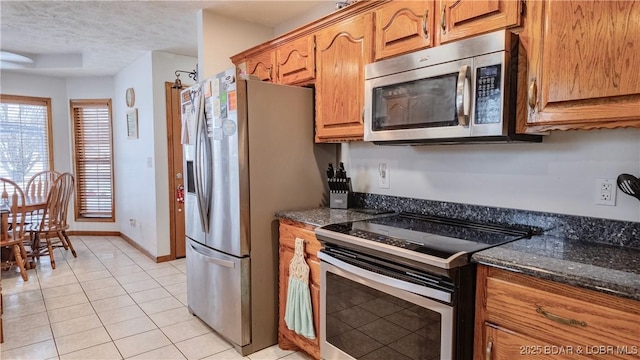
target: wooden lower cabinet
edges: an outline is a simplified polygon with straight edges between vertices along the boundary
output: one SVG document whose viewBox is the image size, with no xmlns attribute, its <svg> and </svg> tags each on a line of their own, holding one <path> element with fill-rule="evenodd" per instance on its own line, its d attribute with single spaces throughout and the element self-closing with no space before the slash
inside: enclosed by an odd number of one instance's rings
<svg viewBox="0 0 640 360">
<path fill-rule="evenodd" d="M 478 360 L 507 360 L 516 358 L 575 359 L 589 358 L 602 359 L 640 359 L 640 302 L 562 284 L 485 266 L 478 266 L 474 358 Z"/>
<path fill-rule="evenodd" d="M 280 220 L 279 255 L 279 306 L 278 339 L 279 347 L 286 350 L 302 350 L 316 359 L 320 358 L 319 340 L 320 330 L 320 303 L 320 263 L 317 257 L 317 253 L 321 246 L 315 235 L 311 226 L 287 220 Z M 284 319 L 288 289 L 289 273 L 289 265 L 294 255 L 295 238 L 305 239 L 305 258 L 310 268 L 309 282 L 311 294 L 315 339 L 309 339 L 288 329 Z"/>
</svg>

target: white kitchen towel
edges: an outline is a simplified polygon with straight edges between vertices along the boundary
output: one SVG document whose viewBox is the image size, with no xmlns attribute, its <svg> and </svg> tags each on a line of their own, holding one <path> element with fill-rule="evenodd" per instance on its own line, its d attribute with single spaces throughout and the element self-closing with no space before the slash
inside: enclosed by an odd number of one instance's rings
<svg viewBox="0 0 640 360">
<path fill-rule="evenodd" d="M 287 299 L 285 311 L 285 322 L 288 328 L 293 331 L 310 339 L 315 339 L 315 333 L 313 323 L 313 312 L 311 302 L 310 291 L 308 282 L 310 269 L 304 258 L 304 240 L 296 237 L 294 255 L 289 267 L 289 275 Z"/>
</svg>

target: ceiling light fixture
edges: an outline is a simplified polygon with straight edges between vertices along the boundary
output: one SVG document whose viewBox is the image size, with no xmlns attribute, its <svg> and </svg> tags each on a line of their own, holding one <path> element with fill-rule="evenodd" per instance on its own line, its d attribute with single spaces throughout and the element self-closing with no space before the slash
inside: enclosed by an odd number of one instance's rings
<svg viewBox="0 0 640 360">
<path fill-rule="evenodd" d="M 176 78 L 173 85 L 172 84 L 172 88 L 178 89 L 182 89 L 183 87 L 181 83 L 181 81 L 179 77 L 180 73 L 184 73 L 188 74 L 189 78 L 190 78 L 197 82 L 197 65 L 196 63 L 196 67 L 193 71 L 176 70 L 175 73 Z"/>
</svg>

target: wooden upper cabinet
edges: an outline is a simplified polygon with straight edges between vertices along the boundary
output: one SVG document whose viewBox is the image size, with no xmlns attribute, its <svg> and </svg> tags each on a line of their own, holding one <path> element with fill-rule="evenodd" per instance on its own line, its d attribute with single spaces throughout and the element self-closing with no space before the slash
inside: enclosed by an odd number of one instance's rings
<svg viewBox="0 0 640 360">
<path fill-rule="evenodd" d="M 521 25 L 521 12 L 522 6 L 520 0 L 440 0 L 439 5 L 439 16 L 437 28 L 439 29 L 440 36 L 439 37 L 440 43 L 444 43 L 485 33 L 501 29 Z"/>
<path fill-rule="evenodd" d="M 316 142 L 323 142 L 347 140 L 361 140 L 363 136 L 364 76 L 364 67 L 373 60 L 373 53 L 372 41 L 373 37 L 372 12 L 367 12 L 337 23 L 318 32 L 316 36 L 317 47 L 316 54 L 317 75 L 316 80 Z"/>
<path fill-rule="evenodd" d="M 421 49 L 433 46 L 433 42 L 434 20 L 437 14 L 434 10 L 435 6 L 433 1 L 400 1 L 396 2 L 390 2 L 383 5 L 375 11 L 375 60 L 378 60 Z"/>
<path fill-rule="evenodd" d="M 275 68 L 275 52 L 272 50 L 267 50 L 267 51 L 254 55 L 246 59 L 246 73 L 249 75 L 254 75 L 258 77 L 261 81 L 275 82 L 276 76 L 274 68 Z"/>
<path fill-rule="evenodd" d="M 528 47 L 529 70 L 527 82 L 529 101 L 527 130 L 610 128 L 626 126 L 640 127 L 640 72 L 637 67 L 640 62 L 640 40 L 637 23 L 640 18 L 640 6 L 634 1 L 546 1 L 529 3 L 525 32 L 521 36 L 523 44 Z"/>
<path fill-rule="evenodd" d="M 306 82 L 315 78 L 315 38 L 312 34 L 311 36 L 303 37 L 277 47 L 276 52 L 277 78 L 279 84 L 297 84 Z"/>
</svg>

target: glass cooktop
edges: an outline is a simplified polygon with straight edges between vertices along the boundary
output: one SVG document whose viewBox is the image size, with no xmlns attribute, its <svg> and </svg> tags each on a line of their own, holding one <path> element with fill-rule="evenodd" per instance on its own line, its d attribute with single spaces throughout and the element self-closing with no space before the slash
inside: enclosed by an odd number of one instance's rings
<svg viewBox="0 0 640 360">
<path fill-rule="evenodd" d="M 401 213 L 396 215 L 366 220 L 327 225 L 321 228 L 328 231 L 322 232 L 324 241 L 330 241 L 326 236 L 332 232 L 391 246 L 444 259 L 460 253 L 471 253 L 519 239 L 532 235 L 532 231 L 527 229 L 515 229 L 495 225 L 474 223 L 468 221 L 407 213 Z"/>
</svg>

